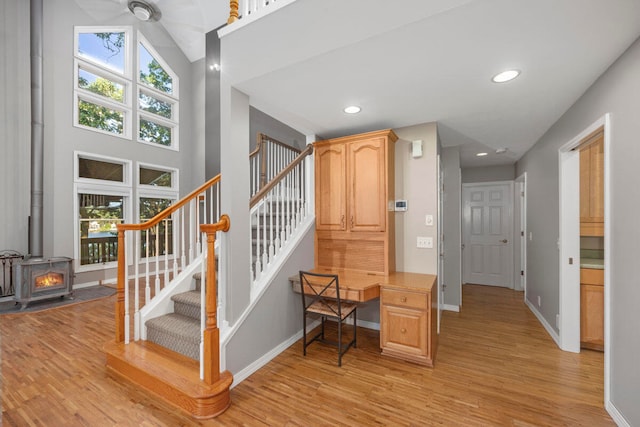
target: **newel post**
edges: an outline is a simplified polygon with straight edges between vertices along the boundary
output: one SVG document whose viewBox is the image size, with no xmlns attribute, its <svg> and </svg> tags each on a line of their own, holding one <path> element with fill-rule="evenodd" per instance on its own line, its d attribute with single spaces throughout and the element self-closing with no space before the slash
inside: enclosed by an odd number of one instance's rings
<svg viewBox="0 0 640 427">
<path fill-rule="evenodd" d="M 118 227 L 118 235 L 117 242 L 118 246 L 117 267 L 117 294 L 115 306 L 115 326 L 116 333 L 115 342 L 120 343 L 124 342 L 125 334 L 125 309 L 124 305 L 125 297 L 124 291 L 125 289 L 126 271 L 125 248 L 125 231 Z"/>
<path fill-rule="evenodd" d="M 204 347 L 204 381 L 210 385 L 215 384 L 220 378 L 220 352 L 219 329 L 217 325 L 217 298 L 216 275 L 215 236 L 216 231 L 220 230 L 225 232 L 229 230 L 230 222 L 228 215 L 223 214 L 217 224 L 209 225 L 202 225 L 201 230 L 207 233 L 207 264 L 205 298 L 206 323 L 203 335 Z"/>
<path fill-rule="evenodd" d="M 259 189 L 261 189 L 266 185 L 267 181 L 266 171 L 267 165 L 267 159 L 266 140 L 265 135 L 261 133 L 258 133 L 257 138 L 257 142 L 260 159 L 260 185 Z"/>
<path fill-rule="evenodd" d="M 227 24 L 230 24 L 238 20 L 239 14 L 238 15 L 239 1 L 237 0 L 230 0 L 230 12 Z"/>
</svg>

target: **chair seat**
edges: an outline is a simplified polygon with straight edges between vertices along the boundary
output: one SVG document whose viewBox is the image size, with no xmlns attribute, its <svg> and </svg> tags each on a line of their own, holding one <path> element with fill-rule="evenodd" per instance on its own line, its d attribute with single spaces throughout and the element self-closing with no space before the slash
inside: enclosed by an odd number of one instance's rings
<svg viewBox="0 0 640 427">
<path fill-rule="evenodd" d="M 323 315 L 329 316 L 338 317 L 338 305 L 337 301 L 333 300 L 318 300 L 311 304 L 307 309 L 307 311 L 317 313 Z M 350 315 L 357 306 L 357 303 L 345 302 L 341 302 L 341 320 L 343 320 Z"/>
</svg>

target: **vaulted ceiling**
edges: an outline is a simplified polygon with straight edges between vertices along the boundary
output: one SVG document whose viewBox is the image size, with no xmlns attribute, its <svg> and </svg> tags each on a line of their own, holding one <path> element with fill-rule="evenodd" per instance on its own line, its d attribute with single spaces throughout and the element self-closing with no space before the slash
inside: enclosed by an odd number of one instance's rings
<svg viewBox="0 0 640 427">
<path fill-rule="evenodd" d="M 640 0 L 409 0 L 402 2 L 375 0 L 298 0 L 261 19 L 225 36 L 222 66 L 235 87 L 249 95 L 253 105 L 305 133 L 329 137 L 388 127 L 397 128 L 425 122 L 437 121 L 443 146 L 461 146 L 461 163 L 467 167 L 515 163 L 585 91 L 640 35 Z M 228 12 L 228 2 L 199 0 L 156 0 L 155 4 L 162 12 L 161 23 L 192 62 L 204 56 L 204 34 L 225 23 Z M 510 83 L 494 84 L 490 77 L 506 69 L 518 69 L 522 74 Z M 95 3 L 124 7 L 124 0 L 76 0 L 85 10 Z M 352 104 L 360 105 L 362 112 L 351 117 L 341 110 Z M 480 159 L 474 155 L 480 150 L 490 154 Z M 498 148 L 507 148 L 506 154 L 494 154 Z"/>
</svg>

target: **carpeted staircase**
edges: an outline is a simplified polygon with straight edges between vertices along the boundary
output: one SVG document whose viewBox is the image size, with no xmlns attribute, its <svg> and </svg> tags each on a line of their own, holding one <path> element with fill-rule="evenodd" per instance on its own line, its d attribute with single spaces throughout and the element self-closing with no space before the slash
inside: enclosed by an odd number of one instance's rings
<svg viewBox="0 0 640 427">
<path fill-rule="evenodd" d="M 200 360 L 201 322 L 201 294 L 200 289 L 201 277 L 200 273 L 194 273 L 193 278 L 196 285 L 195 290 L 188 291 L 171 296 L 174 306 L 174 312 L 148 320 L 145 324 L 147 328 L 147 340 L 196 360 Z"/>
</svg>

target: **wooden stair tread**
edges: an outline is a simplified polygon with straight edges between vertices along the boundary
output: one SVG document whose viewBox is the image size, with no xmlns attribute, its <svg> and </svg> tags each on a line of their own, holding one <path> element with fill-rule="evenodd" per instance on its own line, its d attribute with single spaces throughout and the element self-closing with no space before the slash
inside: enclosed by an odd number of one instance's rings
<svg viewBox="0 0 640 427">
<path fill-rule="evenodd" d="M 104 348 L 107 358 L 107 366 L 111 371 L 128 379 L 162 398 L 169 403 L 184 410 L 196 418 L 211 418 L 223 412 L 230 404 L 229 388 L 233 381 L 232 373 L 225 371 L 220 373 L 220 380 L 210 386 L 199 379 L 199 362 L 148 341 L 134 342 L 129 344 L 117 343 L 113 340 L 105 343 Z"/>
</svg>

